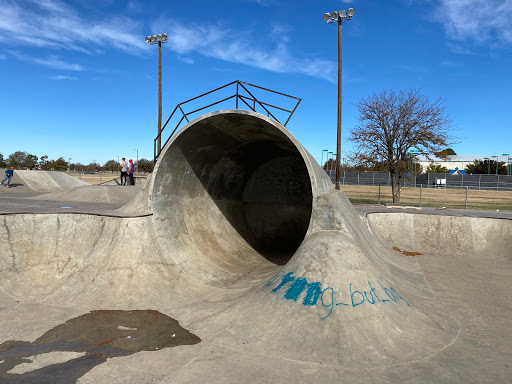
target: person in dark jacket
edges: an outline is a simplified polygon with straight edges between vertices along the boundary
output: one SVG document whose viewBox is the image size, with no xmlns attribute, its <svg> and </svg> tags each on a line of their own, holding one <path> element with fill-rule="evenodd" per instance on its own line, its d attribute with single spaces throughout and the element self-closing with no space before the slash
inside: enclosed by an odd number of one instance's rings
<svg viewBox="0 0 512 384">
<path fill-rule="evenodd" d="M 7 179 L 7 188 L 11 188 L 10 187 L 11 178 L 13 177 L 13 173 L 14 167 L 11 167 L 11 168 L 5 171 L 5 175 L 6 175 L 4 179 L 2 180 L 1 184 L 2 186 Z"/>
<path fill-rule="evenodd" d="M 128 173 L 130 181 L 130 185 L 135 185 L 134 178 L 134 169 L 135 167 L 132 159 L 130 159 L 129 162 L 129 166 Z"/>
</svg>

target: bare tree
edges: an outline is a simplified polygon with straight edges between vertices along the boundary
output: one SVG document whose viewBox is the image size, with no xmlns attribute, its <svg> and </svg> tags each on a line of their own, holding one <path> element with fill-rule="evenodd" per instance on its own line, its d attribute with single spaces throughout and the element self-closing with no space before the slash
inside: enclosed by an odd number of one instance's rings
<svg viewBox="0 0 512 384">
<path fill-rule="evenodd" d="M 359 113 L 359 124 L 352 130 L 350 140 L 357 143 L 356 156 L 361 162 L 382 163 L 390 173 L 392 182 L 393 203 L 400 203 L 400 186 L 407 169 L 407 162 L 409 158 L 409 150 L 414 149 L 424 152 L 427 156 L 439 152 L 448 145 L 453 138 L 448 135 L 452 125 L 452 120 L 446 112 L 445 100 L 441 98 L 431 103 L 428 98 L 415 89 L 406 91 L 385 90 L 379 94 L 375 93 L 355 104 Z"/>
</svg>

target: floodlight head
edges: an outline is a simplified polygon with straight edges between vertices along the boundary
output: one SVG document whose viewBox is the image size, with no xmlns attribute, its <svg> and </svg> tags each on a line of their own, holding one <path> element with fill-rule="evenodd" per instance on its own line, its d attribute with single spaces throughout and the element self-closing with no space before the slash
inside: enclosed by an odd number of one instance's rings
<svg viewBox="0 0 512 384">
<path fill-rule="evenodd" d="M 154 35 L 152 36 L 151 37 L 151 41 L 152 43 L 156 42 L 156 36 Z"/>
<path fill-rule="evenodd" d="M 330 14 L 329 13 L 325 13 L 323 16 L 323 20 L 327 22 L 327 20 L 328 22 L 330 18 Z"/>
<path fill-rule="evenodd" d="M 146 42 L 149 43 L 151 42 L 151 36 L 147 36 L 145 39 Z"/>
<path fill-rule="evenodd" d="M 163 40 L 167 40 L 168 37 L 166 33 L 164 33 L 163 32 L 162 37 Z"/>
<path fill-rule="evenodd" d="M 355 12 L 353 8 L 349 8 L 348 12 L 348 16 L 352 17 L 353 16 Z"/>
<path fill-rule="evenodd" d="M 156 39 L 159 41 L 163 40 L 162 39 L 162 35 L 161 34 L 157 34 L 159 35 L 156 35 Z"/>
<path fill-rule="evenodd" d="M 337 12 L 331 12 L 330 17 L 333 19 L 337 19 L 338 17 L 338 16 Z"/>
<path fill-rule="evenodd" d="M 338 13 L 340 17 L 345 17 L 346 15 L 346 11 L 344 10 L 340 11 Z"/>
</svg>

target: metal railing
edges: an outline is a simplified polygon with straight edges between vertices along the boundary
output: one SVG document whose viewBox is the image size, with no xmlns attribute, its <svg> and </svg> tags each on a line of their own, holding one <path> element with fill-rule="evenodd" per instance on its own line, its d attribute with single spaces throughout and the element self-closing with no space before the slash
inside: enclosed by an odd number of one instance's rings
<svg viewBox="0 0 512 384">
<path fill-rule="evenodd" d="M 285 112 L 289 114 L 286 120 L 282 125 L 286 127 L 287 124 L 300 103 L 301 99 L 293 96 L 241 81 L 237 80 L 180 103 L 176 106 L 158 134 L 154 140 L 154 161 L 156 162 L 162 149 L 176 132 L 184 121 L 190 122 L 189 116 L 198 112 L 235 98 L 235 109 L 239 109 L 239 105 L 244 105 L 249 109 L 255 112 L 258 106 L 266 112 L 267 117 L 271 118 L 281 124 L 281 123 L 271 111 L 273 109 Z M 234 94 L 189 112 L 185 112 L 183 108 L 186 104 L 229 87 L 231 86 L 236 87 Z M 251 88 L 262 90 L 273 94 L 297 100 L 296 104 L 290 109 L 283 108 L 260 100 L 253 95 L 254 90 Z M 161 148 L 157 148 L 157 143 L 162 136 L 163 132 L 177 111 L 182 115 L 179 121 L 176 125 L 171 133 L 167 138 Z"/>
</svg>

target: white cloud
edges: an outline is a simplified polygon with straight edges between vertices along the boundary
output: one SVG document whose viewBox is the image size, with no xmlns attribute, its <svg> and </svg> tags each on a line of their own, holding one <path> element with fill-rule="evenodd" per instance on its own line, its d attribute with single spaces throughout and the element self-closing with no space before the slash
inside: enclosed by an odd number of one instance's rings
<svg viewBox="0 0 512 384">
<path fill-rule="evenodd" d="M 80 15 L 76 10 L 59 0 L 3 0 L 0 9 L 0 41 L 7 43 L 73 50 L 89 53 L 106 46 L 110 46 L 131 53 L 136 54 L 143 50 L 148 48 L 141 37 L 144 34 L 135 32 L 142 29 L 141 24 L 127 17 L 112 17 L 102 20 L 88 20 Z"/>
<path fill-rule="evenodd" d="M 466 41 L 471 41 L 480 44 L 489 43 L 493 46 L 498 46 L 507 44 L 512 44 L 512 0 L 440 0 L 440 4 L 436 11 L 436 20 L 443 24 L 446 32 L 451 39 L 461 42 Z"/>
<path fill-rule="evenodd" d="M 83 66 L 79 64 L 66 62 L 57 57 L 58 56 L 51 55 L 44 58 L 35 57 L 23 54 L 16 51 L 9 51 L 10 54 L 15 57 L 19 60 L 31 63 L 35 63 L 52 68 L 61 70 L 80 71 L 86 70 Z"/>
<path fill-rule="evenodd" d="M 288 30 L 286 27 L 274 27 L 266 40 L 260 33 L 257 39 L 254 34 L 237 32 L 219 26 L 202 24 L 186 26 L 174 21 L 159 20 L 154 26 L 153 30 L 168 30 L 168 47 L 179 54 L 184 55 L 195 53 L 229 62 L 238 63 L 274 72 L 287 73 L 300 73 L 333 81 L 336 68 L 336 62 L 317 58 L 302 58 L 296 57 L 290 53 L 287 34 Z M 265 41 L 272 41 L 271 46 L 263 46 Z"/>
<path fill-rule="evenodd" d="M 71 76 L 63 75 L 57 75 L 53 76 L 48 77 L 52 80 L 77 80 L 77 78 Z"/>
</svg>

